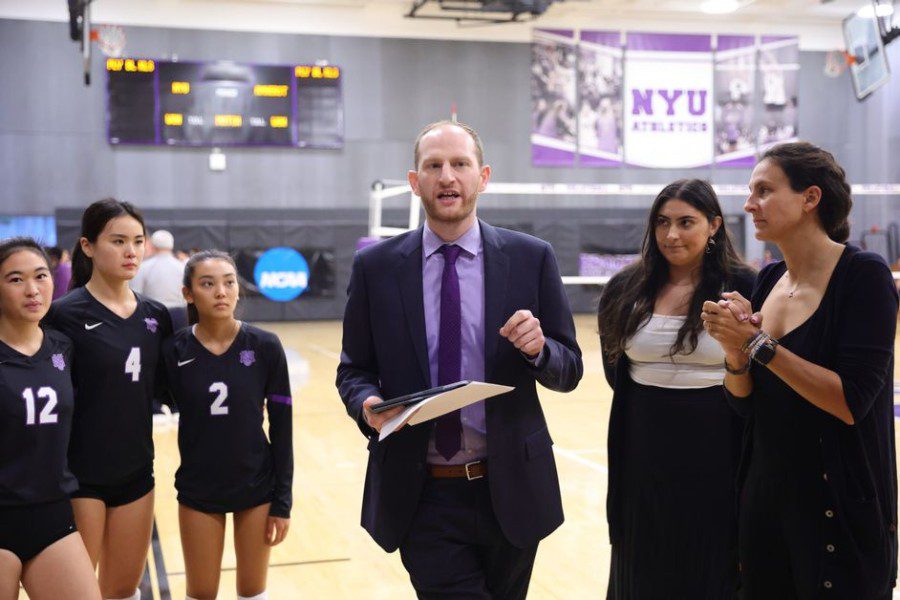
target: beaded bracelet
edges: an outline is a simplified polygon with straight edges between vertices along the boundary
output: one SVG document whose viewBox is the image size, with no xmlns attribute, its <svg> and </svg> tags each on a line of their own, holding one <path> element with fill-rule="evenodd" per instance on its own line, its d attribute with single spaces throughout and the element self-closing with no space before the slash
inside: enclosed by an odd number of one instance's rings
<svg viewBox="0 0 900 600">
<path fill-rule="evenodd" d="M 752 360 L 754 356 L 760 347 L 765 343 L 771 339 L 770 336 L 761 330 L 760 330 L 759 334 L 755 337 L 753 341 L 749 346 L 747 352 Z"/>
<path fill-rule="evenodd" d="M 761 335 L 765 335 L 762 330 L 758 330 L 758 331 L 748 338 L 740 348 L 741 353 L 747 353 L 751 345 L 758 340 Z"/>
</svg>

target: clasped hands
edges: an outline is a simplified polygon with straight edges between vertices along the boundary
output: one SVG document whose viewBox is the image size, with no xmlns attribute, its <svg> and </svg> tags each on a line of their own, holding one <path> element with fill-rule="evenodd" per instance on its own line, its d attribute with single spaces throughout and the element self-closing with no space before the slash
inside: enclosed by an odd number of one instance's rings
<svg viewBox="0 0 900 600">
<path fill-rule="evenodd" d="M 743 368 L 750 360 L 744 349 L 746 342 L 760 330 L 762 323 L 762 314 L 753 312 L 750 302 L 739 293 L 735 291 L 722 293 L 722 299 L 717 302 L 707 301 L 703 303 L 701 317 L 704 329 L 721 345 L 725 353 L 726 363 L 733 369 Z"/>
</svg>

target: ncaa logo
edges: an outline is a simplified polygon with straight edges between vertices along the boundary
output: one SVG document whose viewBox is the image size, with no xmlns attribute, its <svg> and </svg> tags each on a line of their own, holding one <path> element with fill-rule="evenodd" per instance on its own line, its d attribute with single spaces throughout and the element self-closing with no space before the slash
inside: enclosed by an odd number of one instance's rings
<svg viewBox="0 0 900 600">
<path fill-rule="evenodd" d="M 285 302 L 295 299 L 307 289 L 309 277 L 309 267 L 304 257 L 298 252 L 292 248 L 284 247 L 276 247 L 266 251 L 259 257 L 254 268 L 254 279 L 261 294 L 274 301 Z"/>
</svg>

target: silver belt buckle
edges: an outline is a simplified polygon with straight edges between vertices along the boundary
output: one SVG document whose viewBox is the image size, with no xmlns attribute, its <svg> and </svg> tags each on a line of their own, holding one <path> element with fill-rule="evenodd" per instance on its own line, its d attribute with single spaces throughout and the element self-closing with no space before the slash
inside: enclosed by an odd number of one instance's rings
<svg viewBox="0 0 900 600">
<path fill-rule="evenodd" d="M 473 476 L 470 472 L 470 467 L 479 464 L 483 461 L 474 461 L 465 464 L 465 471 L 467 480 L 471 481 L 483 478 L 485 475 L 479 475 Z"/>
</svg>

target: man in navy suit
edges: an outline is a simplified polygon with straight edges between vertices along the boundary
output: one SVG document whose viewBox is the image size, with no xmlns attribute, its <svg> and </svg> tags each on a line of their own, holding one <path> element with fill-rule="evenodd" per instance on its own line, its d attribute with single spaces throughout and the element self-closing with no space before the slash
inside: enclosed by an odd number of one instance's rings
<svg viewBox="0 0 900 600">
<path fill-rule="evenodd" d="M 424 226 L 362 250 L 355 256 L 344 319 L 343 347 L 336 385 L 349 414 L 370 442 L 361 525 L 388 552 L 398 549 L 419 598 L 475 598 L 514 599 L 526 596 L 538 543 L 564 521 L 550 434 L 537 395 L 535 381 L 556 392 L 574 390 L 584 371 L 572 317 L 551 246 L 538 238 L 491 226 L 476 218 L 476 201 L 491 177 L 477 133 L 466 125 L 444 121 L 427 126 L 417 138 L 414 151 L 415 169 L 407 174 L 412 189 L 421 199 L 427 216 Z M 380 443 L 377 436 L 383 424 L 403 409 L 374 414 L 369 407 L 385 399 L 464 379 L 514 386 L 513 391 L 482 401 L 429 422 L 400 429 Z"/>
</svg>

